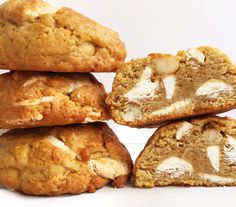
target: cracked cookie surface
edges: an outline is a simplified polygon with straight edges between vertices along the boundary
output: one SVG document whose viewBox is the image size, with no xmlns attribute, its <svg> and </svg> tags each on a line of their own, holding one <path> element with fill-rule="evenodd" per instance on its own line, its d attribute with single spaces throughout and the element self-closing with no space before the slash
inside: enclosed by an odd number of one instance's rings
<svg viewBox="0 0 236 207">
<path fill-rule="evenodd" d="M 133 175 L 134 175 L 134 185 L 138 187 L 149 187 L 173 185 L 207 186 L 236 186 L 236 120 L 225 118 L 215 117 L 204 117 L 180 121 L 164 125 L 157 130 L 150 139 L 138 157 L 135 163 Z"/>
<path fill-rule="evenodd" d="M 98 82 L 92 74 L 58 73 L 32 72 L 21 72 L 14 71 L 0 75 L 0 127 L 9 129 L 14 128 L 25 128 L 45 126 L 62 125 L 77 123 L 86 123 L 105 120 L 109 119 L 109 114 L 106 107 L 105 102 L 106 93 L 102 84 Z"/>
<path fill-rule="evenodd" d="M 44 1 L 38 0 L 9 0 L 0 6 L 0 67 L 4 69 L 18 70 L 41 71 L 72 72 L 106 72 L 115 71 L 123 62 L 126 56 L 126 51 L 124 43 L 120 39 L 117 33 L 74 11 L 68 8 L 54 8 Z"/>
<path fill-rule="evenodd" d="M 114 187 L 123 187 L 126 183 L 131 171 L 132 166 L 132 162 L 129 154 L 125 147 L 121 144 L 116 136 L 106 123 L 94 123 L 92 124 L 76 125 L 57 127 L 46 128 L 24 129 L 11 130 L 7 132 L 0 137 L 0 184 L 7 188 L 27 194 L 40 195 L 57 195 L 69 193 L 70 194 L 77 194 L 88 191 L 93 192 L 111 182 Z"/>
<path fill-rule="evenodd" d="M 209 47 L 201 47 L 197 48 L 191 48 L 186 51 L 179 51 L 177 55 L 159 54 L 152 54 L 145 58 L 131 61 L 122 67 L 117 73 L 113 85 L 112 91 L 108 96 L 106 100 L 111 112 L 112 116 L 117 123 L 135 127 L 141 127 L 154 124 L 158 124 L 170 120 L 204 114 L 208 114 L 226 111 L 231 109 L 236 108 L 236 67 L 225 54 L 215 48 Z"/>
</svg>

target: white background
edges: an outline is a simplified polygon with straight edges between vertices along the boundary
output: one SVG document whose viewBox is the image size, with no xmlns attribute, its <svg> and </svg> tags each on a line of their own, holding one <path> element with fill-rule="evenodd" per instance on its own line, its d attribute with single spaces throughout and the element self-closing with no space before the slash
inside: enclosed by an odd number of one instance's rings
<svg viewBox="0 0 236 207">
<path fill-rule="evenodd" d="M 179 50 L 195 46 L 211 45 L 219 48 L 228 54 L 235 63 L 236 61 L 236 0 L 144 0 L 101 0 L 97 1 L 93 0 L 88 1 L 76 0 L 48 0 L 56 6 L 65 6 L 74 8 L 87 16 L 120 33 L 121 38 L 126 44 L 128 52 L 127 60 L 139 57 L 143 57 L 152 52 L 175 53 Z M 235 206 L 236 200 L 236 187 L 220 188 L 212 188 L 166 187 L 150 189 L 136 189 L 130 185 L 122 189 L 115 189 L 108 187 L 102 189 L 93 194 L 84 194 L 76 196 L 65 196 L 49 198 L 43 197 L 24 196 L 4 189 L 0 189 L 0 206 L 5 207 L 52 206 L 71 206 L 100 206 L 104 207 L 109 206 L 145 206 L 149 207 L 154 206 L 192 206 L 190 207 L 201 206 L 207 207 L 214 206 Z M 156 129 L 133 129 L 115 124 L 110 121 L 110 125 L 117 134 L 120 139 L 129 149 L 134 160 L 143 147 L 147 140 Z M 99 80 L 104 83 L 108 92 L 110 92 L 114 74 L 96 74 Z M 236 110 L 226 113 L 226 115 L 236 118 Z"/>
</svg>

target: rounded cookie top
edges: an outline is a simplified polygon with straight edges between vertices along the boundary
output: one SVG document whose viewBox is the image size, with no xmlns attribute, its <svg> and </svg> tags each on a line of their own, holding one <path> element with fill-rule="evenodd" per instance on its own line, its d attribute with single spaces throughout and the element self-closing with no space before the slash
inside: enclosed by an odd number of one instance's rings
<svg viewBox="0 0 236 207">
<path fill-rule="evenodd" d="M 58 195 L 67 193 L 76 194 L 88 191 L 93 192 L 112 181 L 113 186 L 118 187 L 123 187 L 126 183 L 131 171 L 132 163 L 129 153 L 126 149 L 119 141 L 107 124 L 103 123 L 95 123 L 91 124 L 47 128 L 25 129 L 11 130 L 4 134 L 0 138 L 0 184 L 10 189 L 22 192 L 27 194 L 42 195 Z"/>
<path fill-rule="evenodd" d="M 0 128 L 5 128 L 9 129 L 14 128 L 25 128 L 45 126 L 63 125 L 75 123 L 85 123 L 105 120 L 109 119 L 109 114 L 106 107 L 105 102 L 106 93 L 102 84 L 97 81 L 93 75 L 89 74 L 76 74 L 72 73 L 68 74 L 62 73 L 26 72 L 18 72 L 14 71 L 0 75 Z"/>
<path fill-rule="evenodd" d="M 51 6 L 47 3 L 40 0 L 9 0 L 0 6 L 0 67 L 6 69 L 18 70 L 39 71 L 75 72 L 106 72 L 115 71 L 125 59 L 126 55 L 125 45 L 120 39 L 118 34 L 107 28 L 68 8 L 56 8 Z"/>
</svg>

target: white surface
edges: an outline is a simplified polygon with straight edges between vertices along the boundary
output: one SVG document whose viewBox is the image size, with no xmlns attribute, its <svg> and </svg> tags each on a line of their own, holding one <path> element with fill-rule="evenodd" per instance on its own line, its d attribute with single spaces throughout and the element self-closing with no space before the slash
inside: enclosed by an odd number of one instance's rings
<svg viewBox="0 0 236 207">
<path fill-rule="evenodd" d="M 78 196 L 64 196 L 51 198 L 43 197 L 23 196 L 19 194 L 5 192 L 7 191 L 0 190 L 1 198 L 1 207 L 29 206 L 32 207 L 69 207 L 73 206 L 80 207 L 133 207 L 131 206 L 140 207 L 186 207 L 228 207 L 235 206 L 235 198 L 236 188 L 231 187 L 227 188 L 205 188 L 187 187 L 183 188 L 177 187 L 167 187 L 148 189 L 135 189 L 128 185 L 126 188 L 120 189 L 114 189 L 106 187 L 96 192 L 96 194 L 82 194 Z"/>
<path fill-rule="evenodd" d="M 233 25 L 236 18 L 236 0 L 180 0 L 176 1 L 172 0 L 111 0 L 88 1 L 76 0 L 72 1 L 60 0 L 47 0 L 57 6 L 67 6 L 73 8 L 120 33 L 121 38 L 126 44 L 128 52 L 127 60 L 145 56 L 150 53 L 155 52 L 159 52 L 174 53 L 178 50 L 201 45 L 212 45 L 221 49 L 225 52 L 236 62 L 236 27 Z M 0 189 L 0 207 L 11 207 L 16 206 L 20 207 L 57 206 L 67 206 L 71 207 L 78 206 L 100 206 L 104 207 L 109 206 L 145 206 L 149 207 L 154 206 L 159 206 L 163 207 L 168 206 L 182 207 L 189 206 L 193 207 L 198 206 L 204 207 L 235 206 L 236 200 L 236 188 L 204 188 L 170 187 L 150 189 L 137 189 L 130 186 L 125 188 L 116 190 L 108 187 L 99 190 L 94 194 L 84 194 L 77 196 L 65 196 L 52 198 L 25 196 L 2 189 Z M 110 121 L 110 125 L 117 134 L 121 141 L 125 144 L 132 154 L 133 160 L 139 154 L 147 140 L 155 129 L 133 129 L 115 124 Z M 111 85 L 113 80 L 114 74 L 97 74 L 98 79 L 105 84 L 107 91 L 111 91 Z M 226 115 L 236 118 L 236 110 L 226 113 Z"/>
</svg>

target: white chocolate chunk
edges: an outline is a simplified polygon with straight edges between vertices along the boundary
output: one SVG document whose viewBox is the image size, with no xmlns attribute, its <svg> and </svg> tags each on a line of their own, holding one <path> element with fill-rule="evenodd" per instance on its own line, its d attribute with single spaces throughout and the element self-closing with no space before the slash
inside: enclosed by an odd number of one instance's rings
<svg viewBox="0 0 236 207">
<path fill-rule="evenodd" d="M 236 138 L 233 137 L 229 135 L 227 135 L 227 145 L 225 146 L 224 147 L 225 160 L 228 164 L 232 165 L 236 165 Z"/>
<path fill-rule="evenodd" d="M 89 123 L 94 122 L 94 119 L 90 118 L 91 117 L 86 117 L 82 123 Z"/>
<path fill-rule="evenodd" d="M 155 115 L 160 116 L 164 115 L 169 114 L 175 111 L 181 111 L 179 110 L 183 109 L 191 104 L 191 99 L 184 99 L 184 100 L 176 102 L 167 107 L 163 108 L 164 109 L 157 110 L 153 112 L 152 111 L 152 115 L 157 116 Z"/>
<path fill-rule="evenodd" d="M 182 125 L 178 130 L 176 134 L 176 139 L 179 140 L 184 136 L 190 133 L 190 131 L 193 127 L 194 126 L 190 123 L 186 121 L 184 121 Z"/>
<path fill-rule="evenodd" d="M 133 103 L 128 103 L 125 107 L 125 109 L 122 116 L 123 120 L 128 121 L 140 120 L 142 117 L 142 112 L 140 108 L 137 104 Z"/>
<path fill-rule="evenodd" d="M 223 138 L 223 137 L 220 132 L 221 131 L 218 131 L 214 129 L 208 129 L 204 130 L 204 131 L 202 135 L 202 138 L 209 143 L 216 144 L 220 144 L 220 143 Z"/>
<path fill-rule="evenodd" d="M 91 82 L 89 78 L 85 76 L 77 78 L 77 80 L 73 82 L 70 83 L 69 88 L 67 92 L 70 93 L 77 89 L 78 88 L 82 87 L 86 85 L 91 85 Z"/>
<path fill-rule="evenodd" d="M 30 106 L 37 105 L 42 103 L 54 101 L 53 100 L 57 97 L 53 96 L 47 96 L 37 99 L 30 99 L 14 103 L 14 106 Z"/>
<path fill-rule="evenodd" d="M 88 165 L 91 171 L 105 178 L 114 179 L 119 176 L 122 175 L 127 175 L 129 171 L 127 166 L 123 163 L 120 161 L 109 158 L 100 158 L 98 159 L 93 159 L 88 161 Z"/>
<path fill-rule="evenodd" d="M 166 93 L 166 99 L 172 99 L 175 91 L 176 78 L 175 75 L 167 75 L 169 76 L 165 76 L 163 79 L 163 81 Z"/>
<path fill-rule="evenodd" d="M 205 61 L 205 56 L 199 49 L 195 48 L 191 48 L 186 51 L 188 57 L 194 58 L 195 59 L 202 63 L 206 62 Z"/>
<path fill-rule="evenodd" d="M 193 170 L 193 169 L 192 165 L 188 162 L 184 160 L 177 157 L 171 157 L 163 161 L 157 166 L 156 171 L 157 174 L 161 174 L 165 173 L 169 174 L 172 177 L 177 178 L 187 173 L 191 174 Z"/>
<path fill-rule="evenodd" d="M 234 90 L 232 86 L 222 81 L 214 79 L 212 79 L 206 82 L 198 88 L 195 94 L 197 96 L 207 96 L 208 98 L 212 98 L 214 99 L 218 97 L 221 93 L 226 93 L 230 95 L 232 95 L 234 94 Z"/>
<path fill-rule="evenodd" d="M 210 146 L 208 147 L 207 148 L 207 156 L 212 166 L 216 172 L 219 172 L 220 168 L 220 151 L 219 146 Z"/>
<path fill-rule="evenodd" d="M 46 79 L 46 77 L 40 76 L 35 76 L 31 78 L 26 81 L 23 85 L 23 87 L 25 87 L 34 83 L 38 81 L 45 81 Z"/>
<path fill-rule="evenodd" d="M 96 119 L 97 119 L 101 116 L 101 112 L 90 111 L 89 113 L 88 111 L 88 116 L 87 114 L 88 118 L 87 116 L 82 123 L 90 123 L 96 121 Z M 92 117 L 89 117 L 90 115 Z"/>
<path fill-rule="evenodd" d="M 215 175 L 207 174 L 200 174 L 200 177 L 205 180 L 207 180 L 214 183 L 218 184 L 222 184 L 222 185 L 226 184 L 230 184 L 231 183 L 236 182 L 236 179 L 232 178 L 219 176 Z"/>
<path fill-rule="evenodd" d="M 88 116 L 100 117 L 101 116 L 101 112 L 99 111 L 100 112 L 92 111 L 90 112 L 89 112 Z"/>
<path fill-rule="evenodd" d="M 48 138 L 49 142 L 54 146 L 60 149 L 65 152 L 66 152 L 72 156 L 73 157 L 77 157 L 77 154 L 73 151 L 66 145 L 65 144 L 65 143 L 54 136 L 50 135 Z"/>
<path fill-rule="evenodd" d="M 53 14 L 60 10 L 61 9 L 63 8 L 61 7 L 56 7 L 52 6 L 49 4 L 45 4 L 44 6 L 42 5 L 43 6 L 39 6 L 36 8 L 28 9 L 25 13 L 26 15 L 34 17 L 37 17 L 41 15 L 48 14 Z"/>
<path fill-rule="evenodd" d="M 151 79 L 152 74 L 152 70 L 150 67 L 146 67 L 143 72 L 137 84 L 130 90 L 126 93 L 123 95 L 130 101 L 138 101 L 138 100 L 154 98 L 157 95 L 155 94 L 159 86 L 159 83 L 157 82 L 152 82 Z"/>
</svg>

